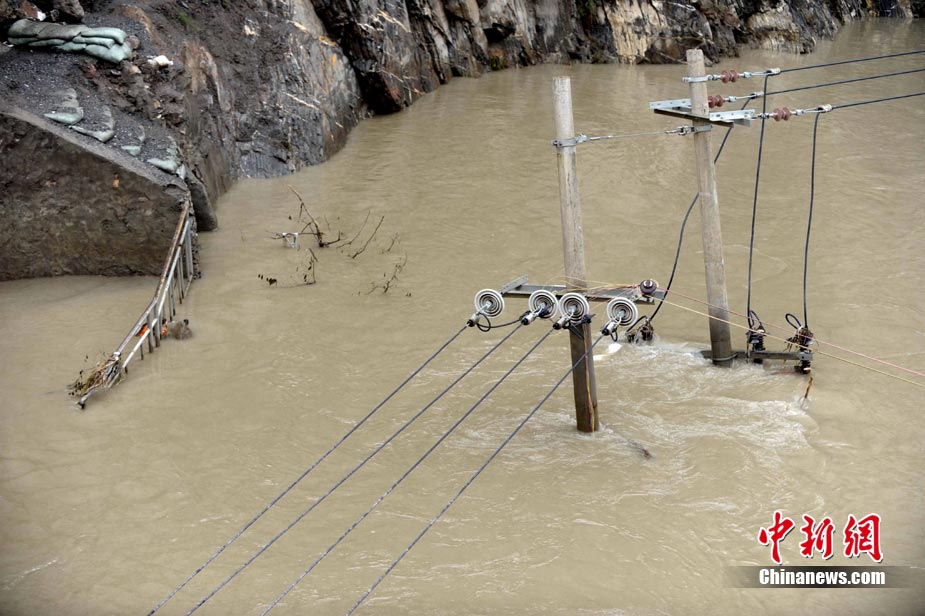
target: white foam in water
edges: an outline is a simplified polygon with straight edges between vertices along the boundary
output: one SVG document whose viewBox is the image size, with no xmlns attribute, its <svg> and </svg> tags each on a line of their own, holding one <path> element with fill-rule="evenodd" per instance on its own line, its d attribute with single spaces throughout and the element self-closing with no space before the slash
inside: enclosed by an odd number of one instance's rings
<svg viewBox="0 0 925 616">
<path fill-rule="evenodd" d="M 611 342 L 607 347 L 604 353 L 600 354 L 595 354 L 593 357 L 595 361 L 599 361 L 604 359 L 608 355 L 613 354 L 617 352 L 621 349 L 623 345 L 617 342 Z"/>
</svg>

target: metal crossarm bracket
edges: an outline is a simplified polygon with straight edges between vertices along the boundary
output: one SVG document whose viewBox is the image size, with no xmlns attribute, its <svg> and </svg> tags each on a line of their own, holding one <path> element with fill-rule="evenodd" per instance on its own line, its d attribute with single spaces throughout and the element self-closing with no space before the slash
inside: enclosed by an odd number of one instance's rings
<svg viewBox="0 0 925 616">
<path fill-rule="evenodd" d="M 664 292 L 660 289 L 648 296 L 641 296 L 636 287 L 618 287 L 616 288 L 603 288 L 584 291 L 584 296 L 590 301 L 607 301 L 619 297 L 629 299 L 638 304 L 652 304 L 657 299 L 664 299 Z M 500 287 L 501 294 L 505 296 L 522 297 L 527 297 L 536 290 L 546 290 L 559 297 L 570 290 L 564 285 L 543 285 L 529 284 L 527 276 L 522 276 Z"/>
<path fill-rule="evenodd" d="M 737 124 L 748 127 L 756 115 L 756 110 L 750 109 L 723 111 L 710 111 L 707 117 L 692 114 L 690 99 L 676 99 L 670 100 L 650 102 L 649 106 L 655 113 L 688 119 L 699 119 L 723 125 Z"/>
</svg>

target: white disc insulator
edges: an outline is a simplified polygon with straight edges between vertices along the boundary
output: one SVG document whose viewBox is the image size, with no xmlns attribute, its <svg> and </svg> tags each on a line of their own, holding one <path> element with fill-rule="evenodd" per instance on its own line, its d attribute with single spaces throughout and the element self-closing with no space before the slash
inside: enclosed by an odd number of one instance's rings
<svg viewBox="0 0 925 616">
<path fill-rule="evenodd" d="M 626 326 L 630 325 L 636 321 L 638 317 L 638 310 L 634 302 L 625 298 L 614 298 L 607 304 L 607 311 L 608 317 L 611 321 L 616 322 L 621 326 Z"/>
<path fill-rule="evenodd" d="M 539 314 L 544 308 L 547 310 L 546 314 L 541 315 L 542 319 L 554 317 L 558 309 L 557 299 L 552 292 L 545 290 L 537 290 L 530 295 L 528 301 L 528 309 L 532 312 Z"/>
<path fill-rule="evenodd" d="M 504 309 L 504 300 L 500 293 L 491 289 L 483 289 L 476 294 L 474 301 L 476 312 L 490 318 L 494 318 L 500 315 Z"/>
<path fill-rule="evenodd" d="M 565 293 L 559 300 L 558 305 L 559 313 L 564 316 L 568 316 L 571 323 L 580 323 L 590 312 L 590 306 L 587 299 L 582 295 L 578 293 Z"/>
</svg>

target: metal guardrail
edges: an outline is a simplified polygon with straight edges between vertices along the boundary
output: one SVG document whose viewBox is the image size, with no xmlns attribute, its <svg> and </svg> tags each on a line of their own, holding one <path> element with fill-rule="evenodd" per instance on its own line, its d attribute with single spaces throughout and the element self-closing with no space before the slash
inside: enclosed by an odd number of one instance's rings
<svg viewBox="0 0 925 616">
<path fill-rule="evenodd" d="M 118 382 L 128 371 L 128 366 L 137 356 L 144 360 L 145 344 L 151 353 L 160 346 L 162 335 L 161 319 L 172 320 L 176 313 L 177 307 L 187 295 L 195 275 L 192 244 L 194 234 L 192 230 L 193 210 L 188 200 L 184 206 L 153 298 L 129 332 L 108 360 L 103 381 L 93 387 L 79 398 L 78 404 L 83 408 L 90 396 L 102 389 L 108 389 Z"/>
</svg>

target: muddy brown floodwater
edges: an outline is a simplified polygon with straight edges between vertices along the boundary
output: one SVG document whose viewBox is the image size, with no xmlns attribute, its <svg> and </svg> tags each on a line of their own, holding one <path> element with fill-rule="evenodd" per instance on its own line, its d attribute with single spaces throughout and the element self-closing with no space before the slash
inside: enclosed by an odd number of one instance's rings
<svg viewBox="0 0 925 616">
<path fill-rule="evenodd" d="M 5 615 L 146 614 L 465 322 L 475 291 L 526 274 L 539 283 L 562 278 L 551 94 L 554 75 L 571 76 L 577 128 L 588 135 L 659 130 L 683 123 L 648 112 L 647 101 L 686 96 L 676 66 L 546 66 L 454 80 L 400 114 L 364 121 L 333 160 L 289 178 L 240 182 L 220 203 L 221 230 L 201 236 L 203 276 L 180 311 L 196 331 L 191 341 L 168 341 L 121 385 L 78 411 L 64 391 L 76 372 L 116 346 L 156 286 L 153 279 L 68 278 L 0 284 L 0 613 Z M 851 561 L 839 553 L 847 516 L 881 515 L 883 565 L 925 566 L 923 379 L 831 348 L 822 350 L 911 379 L 912 385 L 829 357 L 817 356 L 810 399 L 801 403 L 807 380 L 773 365 L 713 369 L 696 352 L 708 346 L 706 318 L 667 304 L 656 321 L 659 338 L 653 346 L 599 346 L 596 366 L 603 430 L 592 437 L 575 432 L 569 387 L 560 389 L 361 607 L 357 614 L 921 614 L 925 584 L 903 589 L 737 589 L 724 578 L 728 566 L 770 564 L 770 550 L 756 540 L 778 509 L 799 525 L 780 545 L 785 565 L 821 564 L 799 555 L 801 514 L 833 518 L 837 554 L 824 564 L 874 564 L 866 553 Z M 809 268 L 809 320 L 818 338 L 919 371 L 925 369 L 923 282 L 925 98 L 836 110 L 819 121 L 815 214 Z M 552 336 L 272 612 L 282 614 L 344 614 L 567 369 L 568 353 L 564 335 Z M 581 145 L 579 159 L 589 278 L 610 283 L 668 282 L 681 219 L 695 189 L 691 139 L 664 135 Z M 524 329 L 197 611 L 202 614 L 259 614 L 546 331 L 545 323 Z M 183 615 L 502 337 L 470 330 L 157 613 Z M 766 125 L 754 268 L 753 306 L 767 323 L 783 324 L 786 311 L 802 314 L 801 288 L 813 117 Z M 718 165 L 730 306 L 744 313 L 751 206 L 759 128 L 736 128 Z M 789 67 L 923 48 L 925 23 L 883 21 L 849 26 L 809 57 L 750 51 L 715 68 Z M 315 216 L 348 234 L 386 217 L 374 240 L 355 260 L 337 248 L 315 249 L 317 285 L 297 287 L 307 256 L 268 238 L 275 231 L 297 230 L 298 204 L 288 185 L 300 191 Z M 796 107 L 846 103 L 924 90 L 922 72 L 779 96 L 770 105 Z M 770 80 L 776 90 L 923 67 L 921 55 L 786 74 Z M 698 214 L 694 213 L 675 282 L 675 302 L 700 311 L 704 293 Z M 762 88 L 755 79 L 720 91 L 739 94 Z M 387 294 L 378 288 L 405 258 L 406 264 Z M 629 441 L 642 443 L 654 456 L 645 461 Z M 521 312 L 523 300 L 510 299 L 506 316 Z"/>
</svg>

